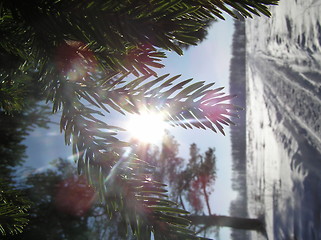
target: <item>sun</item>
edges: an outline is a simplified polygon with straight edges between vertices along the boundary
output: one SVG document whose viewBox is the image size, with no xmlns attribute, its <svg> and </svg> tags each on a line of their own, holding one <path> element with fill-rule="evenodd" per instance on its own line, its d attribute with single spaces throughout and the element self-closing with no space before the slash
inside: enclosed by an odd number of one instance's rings
<svg viewBox="0 0 321 240">
<path fill-rule="evenodd" d="M 158 113 L 145 111 L 138 114 L 136 114 L 131 116 L 126 128 L 128 131 L 131 137 L 145 143 L 151 143 L 155 144 L 162 140 L 162 138 L 164 134 L 165 129 L 167 128 L 167 124 L 164 120 L 164 116 L 160 113 Z"/>
</svg>

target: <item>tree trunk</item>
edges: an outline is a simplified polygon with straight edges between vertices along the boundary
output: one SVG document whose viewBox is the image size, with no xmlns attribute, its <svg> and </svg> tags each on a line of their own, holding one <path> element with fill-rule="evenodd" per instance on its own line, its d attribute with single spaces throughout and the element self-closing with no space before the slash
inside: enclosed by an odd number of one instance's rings
<svg viewBox="0 0 321 240">
<path fill-rule="evenodd" d="M 211 210 L 209 202 L 209 197 L 206 191 L 206 185 L 204 184 L 202 184 L 203 193 L 204 193 L 205 200 L 207 207 L 209 215 L 212 216 Z"/>
<path fill-rule="evenodd" d="M 183 217 L 189 219 L 192 223 L 194 225 L 203 225 L 212 226 L 231 227 L 237 229 L 250 230 L 254 230 L 262 232 L 264 231 L 264 227 L 262 221 L 258 219 L 243 218 L 235 217 L 224 216 L 212 215 L 208 216 L 206 215 L 200 216 L 202 215 L 192 215 L 188 216 Z"/>
</svg>

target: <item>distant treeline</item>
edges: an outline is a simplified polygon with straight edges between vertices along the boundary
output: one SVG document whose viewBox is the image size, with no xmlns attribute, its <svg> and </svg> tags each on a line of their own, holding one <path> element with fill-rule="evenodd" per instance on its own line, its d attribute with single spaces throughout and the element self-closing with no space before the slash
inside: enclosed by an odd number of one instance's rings
<svg viewBox="0 0 321 240">
<path fill-rule="evenodd" d="M 246 111 L 239 111 L 240 118 L 235 120 L 236 126 L 232 127 L 231 128 L 232 160 L 232 189 L 238 192 L 237 200 L 232 201 L 230 207 L 230 215 L 238 217 L 248 217 L 247 208 L 246 167 L 246 122 L 245 115 Z M 245 22 L 236 20 L 234 23 L 235 28 L 232 43 L 232 57 L 230 65 L 230 93 L 238 96 L 232 100 L 232 104 L 245 108 L 246 104 L 246 45 L 245 26 Z M 248 232 L 241 230 L 232 229 L 231 238 L 234 239 L 248 239 Z"/>
</svg>

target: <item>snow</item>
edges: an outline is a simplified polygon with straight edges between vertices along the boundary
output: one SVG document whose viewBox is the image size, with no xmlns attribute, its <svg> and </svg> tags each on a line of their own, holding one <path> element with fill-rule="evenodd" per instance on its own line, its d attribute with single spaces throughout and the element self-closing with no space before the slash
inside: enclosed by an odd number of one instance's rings
<svg viewBox="0 0 321 240">
<path fill-rule="evenodd" d="M 300 68 L 304 66 L 320 73 L 321 53 L 321 21 L 320 16 L 321 4 L 320 0 L 300 0 L 296 1 L 292 0 L 281 0 L 278 6 L 271 7 L 272 16 L 271 20 L 263 17 L 256 17 L 252 20 L 249 20 L 247 26 L 248 32 L 255 33 L 251 37 L 251 44 L 248 45 L 248 49 L 249 53 L 259 52 L 267 57 L 271 57 L 284 64 L 284 62 L 292 66 Z"/>
<path fill-rule="evenodd" d="M 261 17 L 246 22 L 247 48 L 247 171 L 248 199 L 248 211 L 250 217 L 259 217 L 265 222 L 268 239 L 321 239 L 321 212 L 320 208 L 321 198 L 321 76 L 321 14 L 321 0 L 281 0 L 279 5 L 271 8 L 273 18 L 269 19 Z M 261 233 L 251 232 L 251 239 L 266 239 Z"/>
</svg>

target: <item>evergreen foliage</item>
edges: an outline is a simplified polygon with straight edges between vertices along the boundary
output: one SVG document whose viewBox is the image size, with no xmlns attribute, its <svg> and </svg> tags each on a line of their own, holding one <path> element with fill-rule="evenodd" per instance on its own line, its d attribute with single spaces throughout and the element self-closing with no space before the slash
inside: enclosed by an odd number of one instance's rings
<svg viewBox="0 0 321 240">
<path fill-rule="evenodd" d="M 103 1 L 63 0 L 51 1 L 45 0 L 23 1 L 2 0 L 0 6 L 0 53 L 1 86 L 0 97 L 0 107 L 7 112 L 24 107 L 23 99 L 27 93 L 24 88 L 25 79 L 31 76 L 35 85 L 53 105 L 53 112 L 62 111 L 60 127 L 65 134 L 65 144 L 72 144 L 74 154 L 77 159 L 79 174 L 85 175 L 89 183 L 95 187 L 110 214 L 116 210 L 121 214 L 123 220 L 131 226 L 131 231 L 140 239 L 150 239 L 152 233 L 156 239 L 196 239 L 195 235 L 187 229 L 189 221 L 180 216 L 188 213 L 176 207 L 175 203 L 166 200 L 164 185 L 152 179 L 153 167 L 134 156 L 124 158 L 118 149 L 130 145 L 119 140 L 116 134 L 123 129 L 118 126 L 112 126 L 99 118 L 105 112 L 109 112 L 111 108 L 120 113 L 138 113 L 143 109 L 165 112 L 169 123 L 187 128 L 199 128 L 217 130 L 224 134 L 223 125 L 233 124 L 230 118 L 237 115 L 233 112 L 239 109 L 226 102 L 234 96 L 225 96 L 220 89 L 211 90 L 212 85 L 201 82 L 190 84 L 191 78 L 177 83 L 178 76 L 165 75 L 158 77 L 155 69 L 163 66 L 160 60 L 166 56 L 162 50 L 168 50 L 183 54 L 180 44 L 196 45 L 199 40 L 195 32 L 203 28 L 210 19 L 223 18 L 222 11 L 237 18 L 232 10 L 245 17 L 262 14 L 269 16 L 268 5 L 277 4 L 277 0 L 238 0 L 234 1 L 208 0 L 159 0 L 143 1 L 117 0 Z"/>
<path fill-rule="evenodd" d="M 27 212 L 30 207 L 30 202 L 22 195 L 21 191 L 18 190 L 9 185 L 4 179 L 0 179 L 0 235 L 12 235 L 17 234 L 22 232 L 24 227 L 28 224 L 28 214 Z"/>
<path fill-rule="evenodd" d="M 26 146 L 22 142 L 32 129 L 37 126 L 40 127 L 46 127 L 48 122 L 48 108 L 37 103 L 33 100 L 30 100 L 28 105 L 24 110 L 19 112 L 12 110 L 10 115 L 0 110 L 0 177 L 0 234 L 4 235 L 19 234 L 28 222 L 28 211 L 30 203 L 27 200 L 22 191 L 13 187 L 16 183 L 13 178 L 15 173 L 16 167 L 20 165 L 24 162 Z"/>
<path fill-rule="evenodd" d="M 104 210 L 103 206 L 95 201 L 95 196 L 94 189 L 87 184 L 85 178 L 75 174 L 75 165 L 68 160 L 58 159 L 51 163 L 51 167 L 40 172 L 33 171 L 22 181 L 24 195 L 30 200 L 30 208 L 28 212 L 29 223 L 24 229 L 22 233 L 12 236 L 3 237 L 3 239 L 17 240 L 40 239 L 82 240 L 93 239 L 121 239 L 120 237 L 116 238 L 112 237 L 116 230 L 114 230 L 116 225 L 115 218 L 109 220 Z"/>
</svg>

